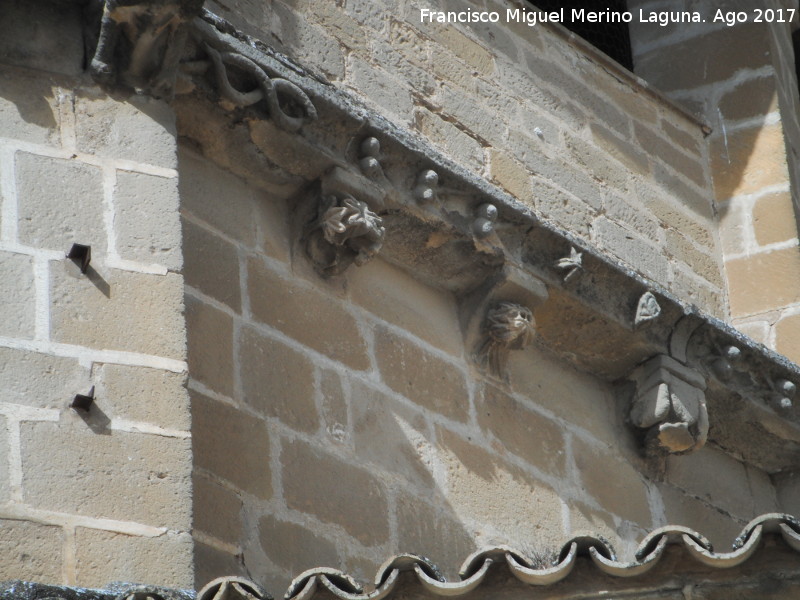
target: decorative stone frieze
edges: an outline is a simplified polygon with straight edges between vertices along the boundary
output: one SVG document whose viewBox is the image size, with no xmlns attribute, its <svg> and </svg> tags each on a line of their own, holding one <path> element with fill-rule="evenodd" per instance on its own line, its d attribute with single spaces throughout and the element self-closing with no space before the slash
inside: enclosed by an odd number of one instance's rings
<svg viewBox="0 0 800 600">
<path fill-rule="evenodd" d="M 704 392 L 706 384 L 702 374 L 665 355 L 657 355 L 638 368 L 631 376 L 637 385 L 629 416 L 631 423 L 637 427 L 646 430 L 646 445 L 649 449 L 675 454 L 685 454 L 703 447 L 708 435 L 709 421 Z"/>
<path fill-rule="evenodd" d="M 186 41 L 189 21 L 200 14 L 204 0 L 90 0 L 86 10 L 88 25 L 87 38 L 89 46 L 93 47 L 93 54 L 88 69 L 93 78 L 102 85 L 124 85 L 149 94 L 156 98 L 172 98 L 177 70 Z"/>
<path fill-rule="evenodd" d="M 197 600 L 272 600 L 272 596 L 259 585 L 247 579 L 238 577 L 230 576 L 232 577 L 221 577 L 213 580 L 205 585 L 197 594 Z"/>
</svg>

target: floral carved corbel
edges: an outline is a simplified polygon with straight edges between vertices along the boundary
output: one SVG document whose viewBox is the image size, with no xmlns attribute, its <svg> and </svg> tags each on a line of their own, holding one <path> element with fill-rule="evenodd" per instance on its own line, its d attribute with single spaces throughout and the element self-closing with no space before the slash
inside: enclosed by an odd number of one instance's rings
<svg viewBox="0 0 800 600">
<path fill-rule="evenodd" d="M 381 249 L 385 235 L 382 218 L 371 210 L 367 204 L 348 194 L 320 194 L 316 217 L 306 231 L 306 253 L 319 273 L 326 276 L 342 274 L 352 263 L 359 267 L 372 259 Z"/>
</svg>

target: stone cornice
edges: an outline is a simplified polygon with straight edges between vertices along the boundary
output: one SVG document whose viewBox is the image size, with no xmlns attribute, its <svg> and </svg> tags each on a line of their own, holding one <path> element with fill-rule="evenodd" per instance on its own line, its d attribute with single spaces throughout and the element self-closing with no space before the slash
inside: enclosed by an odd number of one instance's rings
<svg viewBox="0 0 800 600">
<path fill-rule="evenodd" d="M 263 44 L 235 30 L 229 23 L 205 10 L 189 24 L 190 41 L 183 55 L 175 103 L 180 135 L 203 149 L 210 145 L 230 155 L 228 168 L 292 200 L 297 255 L 309 253 L 308 239 L 316 229 L 323 248 L 313 262 L 322 275 L 336 277 L 352 263 L 367 260 L 376 252 L 429 284 L 452 291 L 468 305 L 472 293 L 506 268 L 518 269 L 547 289 L 548 299 L 533 307 L 537 343 L 605 381 L 625 382 L 638 366 L 659 355 L 667 356 L 704 377 L 709 440 L 730 453 L 771 473 L 796 468 L 800 461 L 800 416 L 792 403 L 795 382 L 800 382 L 799 367 L 696 308 L 556 225 L 540 218 L 532 208 L 436 150 L 431 144 L 365 106 L 354 97 Z M 225 122 L 228 141 L 210 133 L 209 118 Z M 681 416 L 665 416 L 667 426 L 681 427 Z M 362 220 L 347 232 L 342 219 Z M 635 397 L 630 385 L 621 384 L 621 393 Z"/>
</svg>

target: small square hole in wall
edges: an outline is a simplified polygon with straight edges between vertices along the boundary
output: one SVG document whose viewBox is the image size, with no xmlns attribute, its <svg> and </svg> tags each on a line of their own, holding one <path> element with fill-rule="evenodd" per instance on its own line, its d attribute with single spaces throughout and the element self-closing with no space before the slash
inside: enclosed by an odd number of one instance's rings
<svg viewBox="0 0 800 600">
<path fill-rule="evenodd" d="M 530 0 L 531 6 L 547 12 L 563 10 L 564 18 L 562 25 L 585 40 L 629 70 L 633 71 L 633 64 L 628 24 L 624 22 L 620 16 L 627 11 L 627 0 L 604 0 L 600 3 L 596 0 Z M 587 18 L 572 20 L 573 8 L 577 11 L 583 10 L 585 14 L 589 12 L 597 13 L 602 22 L 592 22 Z"/>
</svg>

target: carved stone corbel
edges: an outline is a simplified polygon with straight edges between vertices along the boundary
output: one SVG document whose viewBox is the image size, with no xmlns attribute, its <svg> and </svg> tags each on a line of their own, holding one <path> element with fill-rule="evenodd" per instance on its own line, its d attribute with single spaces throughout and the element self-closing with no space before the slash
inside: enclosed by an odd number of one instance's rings
<svg viewBox="0 0 800 600">
<path fill-rule="evenodd" d="M 168 99 L 172 97 L 177 70 L 187 37 L 187 22 L 200 14 L 204 0 L 91 0 L 87 6 L 88 21 L 94 23 L 87 35 L 87 44 L 91 58 L 88 69 L 94 80 L 103 85 L 122 84 L 156 97 Z M 95 28 L 99 20 L 99 31 Z"/>
<path fill-rule="evenodd" d="M 672 454 L 685 454 L 702 448 L 708 436 L 709 420 L 705 397 L 706 381 L 700 373 L 665 355 L 657 355 L 638 367 L 629 377 L 637 384 L 628 420 L 636 427 L 647 430 L 647 445 L 649 449 Z"/>
<path fill-rule="evenodd" d="M 532 310 L 548 298 L 547 288 L 543 282 L 520 269 L 511 265 L 506 265 L 501 272 L 489 280 L 462 300 L 461 313 L 468 347 L 474 348 L 474 360 L 479 367 L 495 377 L 504 381 L 508 380 L 506 365 L 510 351 L 524 349 L 535 337 L 535 321 Z"/>
</svg>

